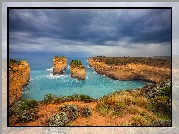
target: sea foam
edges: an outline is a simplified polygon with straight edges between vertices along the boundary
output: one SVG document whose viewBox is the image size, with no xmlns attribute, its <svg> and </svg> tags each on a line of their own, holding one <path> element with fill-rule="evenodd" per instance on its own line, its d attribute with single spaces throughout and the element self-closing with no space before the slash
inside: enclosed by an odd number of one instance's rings
<svg viewBox="0 0 179 134">
<path fill-rule="evenodd" d="M 52 72 L 54 67 L 52 67 L 50 68 L 45 70 L 50 71 Z"/>
</svg>

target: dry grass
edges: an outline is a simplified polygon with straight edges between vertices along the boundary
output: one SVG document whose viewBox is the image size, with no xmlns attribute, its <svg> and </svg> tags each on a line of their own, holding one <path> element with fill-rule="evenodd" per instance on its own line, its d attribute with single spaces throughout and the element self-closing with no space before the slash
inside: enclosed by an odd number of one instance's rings
<svg viewBox="0 0 179 134">
<path fill-rule="evenodd" d="M 149 100 L 143 96 L 141 94 L 140 90 L 136 90 L 132 91 L 124 91 L 107 96 L 100 99 L 99 102 L 96 107 L 96 111 L 103 115 L 104 116 L 110 116 L 112 117 L 117 116 L 122 118 L 126 118 L 126 122 L 125 120 L 122 124 L 122 126 L 150 126 L 157 120 L 158 120 L 157 116 L 151 111 L 148 111 L 147 107 L 149 103 Z"/>
</svg>

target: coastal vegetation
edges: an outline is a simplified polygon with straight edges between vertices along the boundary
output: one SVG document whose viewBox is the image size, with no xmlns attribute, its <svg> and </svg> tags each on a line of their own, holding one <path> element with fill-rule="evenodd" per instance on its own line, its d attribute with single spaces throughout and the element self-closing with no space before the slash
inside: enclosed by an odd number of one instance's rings
<svg viewBox="0 0 179 134">
<path fill-rule="evenodd" d="M 68 96 L 60 96 L 49 94 L 45 95 L 44 99 L 39 101 L 28 99 L 24 99 L 16 100 L 13 105 L 9 106 L 9 125 L 12 126 L 105 126 L 171 126 L 171 95 L 172 91 L 171 86 L 171 74 L 164 75 L 161 73 L 157 74 L 164 78 L 155 83 L 146 85 L 142 88 L 125 90 L 126 91 L 118 91 L 104 96 L 100 98 L 95 99 L 87 95 L 81 94 L 75 94 Z M 96 62 L 103 63 L 101 67 L 109 66 L 110 70 L 112 66 L 118 70 L 117 66 L 126 66 L 131 63 L 132 64 L 143 64 L 158 68 L 164 68 L 165 73 L 167 69 L 171 69 L 171 61 L 167 58 L 162 58 L 128 57 L 110 57 L 99 56 L 92 59 Z M 85 69 L 81 61 L 77 60 L 72 60 L 70 63 L 70 70 L 76 68 L 81 69 Z M 10 59 L 9 61 L 10 69 L 20 65 L 20 61 Z M 67 59 L 63 55 L 62 57 L 54 56 L 55 62 L 59 59 Z M 10 72 L 10 80 L 14 80 L 13 77 L 16 73 Z M 139 70 L 139 72 L 147 72 Z M 135 71 L 131 66 L 132 71 Z M 149 72 L 150 75 L 154 72 Z M 98 120 L 104 120 L 100 122 Z"/>
<path fill-rule="evenodd" d="M 85 68 L 82 63 L 81 61 L 77 60 L 72 60 L 70 63 L 70 65 L 72 68 L 75 67 L 81 68 Z"/>
<path fill-rule="evenodd" d="M 154 57 L 108 57 L 102 56 L 99 56 L 95 57 L 91 57 L 95 60 L 93 61 L 104 62 L 109 65 L 126 65 L 131 63 L 138 64 L 144 64 L 156 67 L 160 67 L 171 68 L 171 58 L 169 57 L 164 57 L 160 58 Z"/>
<path fill-rule="evenodd" d="M 56 112 L 47 117 L 45 122 L 46 126 L 73 126 L 77 119 L 81 119 L 86 120 L 90 120 L 90 118 L 95 118 L 98 114 L 104 118 L 109 118 L 108 120 L 115 118 L 115 119 L 119 119 L 128 118 L 124 121 L 122 121 L 117 125 L 124 126 L 171 126 L 171 76 L 164 81 L 154 85 L 149 84 L 142 88 L 126 90 L 127 91 L 117 91 L 108 95 L 104 96 L 100 98 L 94 99 L 89 96 L 81 94 L 81 95 L 76 94 L 68 96 L 57 96 L 50 94 L 46 95 L 43 100 L 39 101 L 23 99 L 18 101 L 14 106 L 10 108 L 10 122 L 12 126 L 15 124 L 22 123 L 24 124 L 30 122 L 34 122 L 40 118 L 38 112 L 40 107 L 57 106 Z M 93 104 L 95 104 L 94 108 L 88 107 Z M 86 125 L 90 126 L 89 121 Z M 87 104 L 86 106 L 83 104 Z"/>
</svg>

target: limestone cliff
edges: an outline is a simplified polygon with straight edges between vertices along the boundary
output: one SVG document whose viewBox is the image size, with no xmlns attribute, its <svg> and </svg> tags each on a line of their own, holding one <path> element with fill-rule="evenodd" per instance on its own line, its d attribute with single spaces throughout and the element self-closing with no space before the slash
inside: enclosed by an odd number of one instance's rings
<svg viewBox="0 0 179 134">
<path fill-rule="evenodd" d="M 63 56 L 61 57 L 55 56 L 53 59 L 54 68 L 53 69 L 53 74 L 63 74 L 63 72 L 67 67 L 67 58 Z"/>
<path fill-rule="evenodd" d="M 80 80 L 85 80 L 86 74 L 85 68 L 82 64 L 81 61 L 76 60 L 72 60 L 70 63 L 70 73 L 72 78 L 76 78 Z"/>
<path fill-rule="evenodd" d="M 118 65 L 111 64 L 107 64 L 103 61 L 94 60 L 93 58 L 89 58 L 88 60 L 89 62 L 89 66 L 94 68 L 97 73 L 104 75 L 113 79 L 120 80 L 130 80 L 141 79 L 150 81 L 158 83 L 157 82 L 164 80 L 167 76 L 171 75 L 171 71 L 170 68 L 166 67 L 160 67 L 149 65 L 142 63 L 130 63 L 123 65 L 122 64 Z"/>
<path fill-rule="evenodd" d="M 26 61 L 22 61 L 10 60 L 9 63 L 9 105 L 12 106 L 16 101 L 20 99 L 22 93 L 22 89 L 26 84 L 27 86 L 29 79 L 30 81 L 30 68 L 27 62 Z"/>
</svg>

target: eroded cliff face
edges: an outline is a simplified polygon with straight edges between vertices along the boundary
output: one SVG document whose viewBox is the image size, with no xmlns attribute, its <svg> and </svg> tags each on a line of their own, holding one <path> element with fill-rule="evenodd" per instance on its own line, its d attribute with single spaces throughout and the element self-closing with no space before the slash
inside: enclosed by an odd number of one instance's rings
<svg viewBox="0 0 179 134">
<path fill-rule="evenodd" d="M 63 72 L 67 67 L 67 58 L 65 57 L 54 57 L 53 60 L 54 67 L 53 70 L 53 74 L 63 74 Z"/>
<path fill-rule="evenodd" d="M 71 67 L 70 65 L 70 70 L 71 76 L 72 78 L 76 78 L 80 80 L 85 80 L 86 75 L 85 68 Z"/>
<path fill-rule="evenodd" d="M 93 58 L 89 58 L 88 60 L 89 62 L 89 66 L 94 68 L 97 73 L 104 75 L 113 79 L 120 80 L 130 80 L 141 79 L 150 81 L 158 83 L 159 82 L 164 80 L 167 76 L 171 75 L 171 71 L 170 68 L 161 67 L 157 67 L 151 66 L 145 64 L 141 64 L 137 63 L 138 64 L 132 63 L 131 63 L 124 65 L 117 65 L 111 64 L 113 65 L 108 65 L 103 62 L 99 62 L 94 60 Z"/>
<path fill-rule="evenodd" d="M 19 100 L 22 94 L 22 88 L 26 85 L 27 85 L 30 79 L 30 68 L 27 62 L 25 61 L 19 61 L 17 65 L 17 63 L 11 63 L 10 61 L 9 68 L 9 106 L 11 106 L 18 100 Z"/>
<path fill-rule="evenodd" d="M 76 78 L 80 80 L 85 80 L 86 74 L 85 68 L 82 63 L 81 61 L 77 60 L 72 60 L 70 63 L 70 73 L 72 78 Z"/>
</svg>

